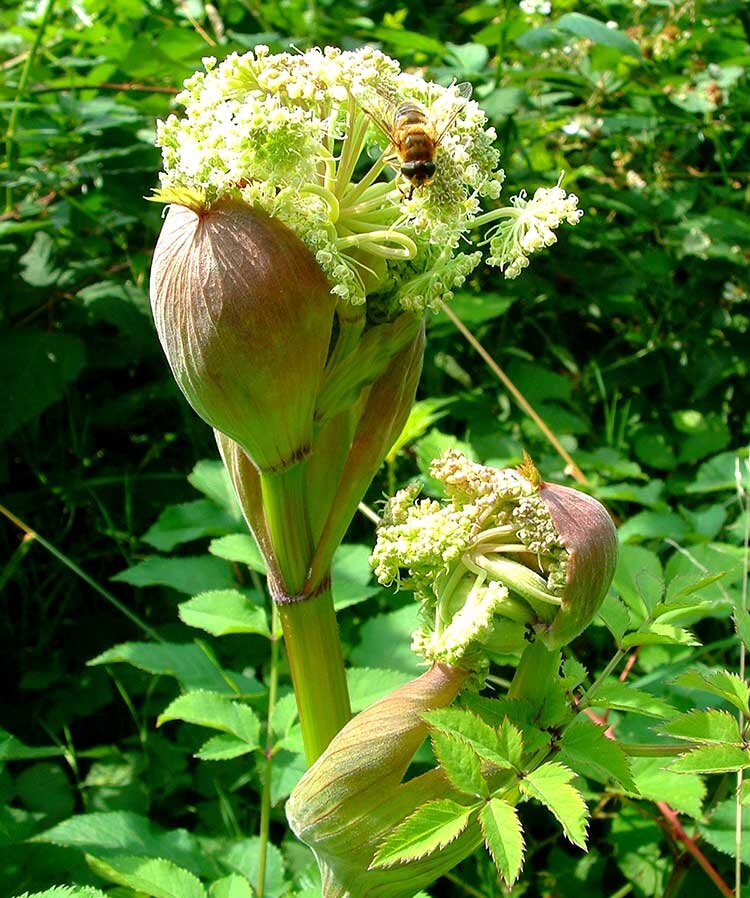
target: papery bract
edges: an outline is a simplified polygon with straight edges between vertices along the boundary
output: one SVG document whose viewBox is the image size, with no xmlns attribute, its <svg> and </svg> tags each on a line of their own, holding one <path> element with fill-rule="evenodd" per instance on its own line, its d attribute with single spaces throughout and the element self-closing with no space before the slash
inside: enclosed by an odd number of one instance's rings
<svg viewBox="0 0 750 898">
<path fill-rule="evenodd" d="M 204 210 L 171 204 L 155 252 L 151 277 L 151 299 L 157 331 L 177 383 L 196 412 L 218 430 L 235 440 L 261 471 L 279 471 L 301 459 L 311 450 L 315 403 L 330 343 L 335 301 L 329 282 L 302 241 L 282 223 L 238 200 L 222 199 Z"/>
</svg>

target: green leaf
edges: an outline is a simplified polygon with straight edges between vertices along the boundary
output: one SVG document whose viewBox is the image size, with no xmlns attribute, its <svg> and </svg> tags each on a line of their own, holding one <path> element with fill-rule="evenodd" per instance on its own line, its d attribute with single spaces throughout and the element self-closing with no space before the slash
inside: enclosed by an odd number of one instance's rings
<svg viewBox="0 0 750 898">
<path fill-rule="evenodd" d="M 632 795 L 656 802 L 667 799 L 674 809 L 695 819 L 702 819 L 702 805 L 707 790 L 701 776 L 673 773 L 669 767 L 665 767 L 665 759 L 658 757 L 631 757 L 631 766 L 637 789 Z"/>
<path fill-rule="evenodd" d="M 486 846 L 500 874 L 510 888 L 518 877 L 522 868 L 524 849 L 523 831 L 515 808 L 503 799 L 492 798 L 481 811 L 479 819 Z"/>
<path fill-rule="evenodd" d="M 731 798 L 718 804 L 711 814 L 707 822 L 699 821 L 699 830 L 707 842 L 719 851 L 732 857 L 736 857 L 736 819 L 737 811 L 735 799 Z M 743 837 L 740 843 L 740 853 L 742 861 L 745 865 L 750 866 L 750 840 L 747 836 L 750 831 L 750 806 L 744 806 L 742 810 L 742 827 Z"/>
<path fill-rule="evenodd" d="M 622 649 L 629 649 L 637 646 L 650 645 L 688 645 L 693 646 L 700 645 L 700 642 L 689 630 L 669 624 L 657 622 L 648 622 L 640 627 L 637 631 L 630 633 L 623 637 L 621 644 Z"/>
<path fill-rule="evenodd" d="M 62 847 L 79 849 L 87 854 L 102 858 L 114 855 L 135 855 L 166 859 L 199 875 L 204 875 L 210 868 L 195 837 L 185 829 L 164 830 L 145 817 L 128 811 L 86 813 L 76 815 L 34 836 L 33 841 L 54 844 Z"/>
<path fill-rule="evenodd" d="M 6 730 L 0 729 L 0 762 L 16 760 L 27 760 L 52 757 L 63 755 L 65 750 L 61 747 L 55 746 L 48 746 L 32 747 L 26 745 Z"/>
<path fill-rule="evenodd" d="M 201 760 L 214 761 L 230 760 L 252 752 L 256 747 L 233 735 L 226 733 L 222 733 L 208 739 L 194 755 Z"/>
<path fill-rule="evenodd" d="M 750 651 L 750 611 L 742 608 L 736 608 L 733 614 L 735 629 L 739 638 L 741 639 L 747 651 Z"/>
<path fill-rule="evenodd" d="M 222 462 L 217 459 L 205 459 L 197 462 L 187 479 L 192 486 L 230 514 L 237 521 L 242 521 L 242 513 L 229 476 Z"/>
<path fill-rule="evenodd" d="M 218 730 L 235 736 L 253 749 L 259 746 L 260 721 L 253 710 L 247 706 L 231 700 L 227 695 L 208 691 L 195 691 L 180 696 L 172 702 L 157 719 L 157 727 L 171 720 L 179 720 Z"/>
<path fill-rule="evenodd" d="M 56 886 L 41 892 L 30 893 L 25 892 L 17 898 L 106 898 L 103 892 L 92 887 L 80 886 Z"/>
<path fill-rule="evenodd" d="M 216 636 L 241 633 L 250 633 L 262 635 L 271 638 L 265 609 L 250 601 L 247 596 L 237 590 L 214 590 L 197 595 L 178 606 L 178 612 L 181 620 L 189 626 L 202 629 Z"/>
<path fill-rule="evenodd" d="M 234 587 L 236 582 L 231 566 L 219 559 L 205 556 L 170 558 L 150 556 L 135 565 L 120 572 L 111 578 L 114 581 L 127 583 L 135 587 L 158 586 L 165 586 L 187 594 Z"/>
<path fill-rule="evenodd" d="M 676 717 L 662 726 L 661 730 L 662 734 L 677 738 L 696 742 L 742 744 L 742 739 L 737 719 L 728 712 L 716 710 L 694 710 Z"/>
<path fill-rule="evenodd" d="M 332 588 L 335 609 L 338 611 L 364 601 L 374 595 L 380 590 L 379 586 L 369 585 L 372 578 L 372 571 L 369 563 L 370 547 L 360 544 L 345 544 L 338 547 L 333 559 L 331 572 Z"/>
<path fill-rule="evenodd" d="M 488 787 L 482 775 L 480 757 L 474 752 L 469 743 L 457 736 L 436 731 L 432 733 L 432 741 L 435 754 L 448 779 L 460 792 L 473 797 L 489 795 Z"/>
<path fill-rule="evenodd" d="M 563 765 L 556 762 L 548 762 L 526 775 L 520 783 L 520 788 L 523 794 L 540 802 L 553 814 L 561 825 L 565 835 L 573 844 L 586 849 L 586 832 L 588 816 L 588 809 L 581 795 L 575 787 L 570 784 L 574 777 L 573 772 Z"/>
<path fill-rule="evenodd" d="M 622 546 L 620 552 L 613 582 L 613 586 L 621 598 L 639 620 L 646 616 L 656 605 L 664 591 L 664 579 L 660 561 L 654 553 L 642 547 L 634 546 Z"/>
<path fill-rule="evenodd" d="M 251 884 L 259 882 L 261 843 L 259 837 L 250 837 L 234 843 L 224 855 L 222 859 L 229 868 L 245 877 Z M 280 851 L 274 844 L 270 843 L 266 846 L 265 894 L 276 897 L 286 891 L 286 887 L 284 875 L 285 871 L 284 860 Z"/>
<path fill-rule="evenodd" d="M 231 874 L 223 878 L 212 883 L 209 888 L 209 898 L 255 898 L 255 893 L 249 882 L 243 877 L 237 874 Z"/>
<path fill-rule="evenodd" d="M 603 602 L 599 610 L 599 617 L 612 634 L 618 646 L 625 632 L 631 627 L 631 619 L 630 614 L 624 603 L 612 593 L 608 593 Z"/>
<path fill-rule="evenodd" d="M 232 562 L 244 564 L 257 573 L 265 575 L 267 571 L 265 561 L 256 542 L 251 534 L 237 533 L 212 540 L 209 546 L 209 552 L 215 556 Z"/>
<path fill-rule="evenodd" d="M 732 704 L 747 716 L 750 714 L 748 706 L 750 699 L 750 686 L 737 675 L 728 671 L 719 669 L 720 670 L 694 670 L 683 673 L 675 681 L 676 685 L 687 688 L 701 690 L 717 696 Z"/>
<path fill-rule="evenodd" d="M 730 452 L 724 452 L 704 462 L 699 468 L 696 478 L 685 487 L 685 493 L 702 494 L 724 491 L 736 492 L 738 487 L 737 476 L 737 467 L 738 459 L 745 457 L 744 453 Z M 745 491 L 750 491 L 750 473 L 740 462 L 740 480 Z"/>
<path fill-rule="evenodd" d="M 405 684 L 411 680 L 410 675 L 399 671 L 356 667 L 347 669 L 346 673 L 352 713 L 358 713 Z"/>
<path fill-rule="evenodd" d="M 445 708 L 424 712 L 422 716 L 432 730 L 462 739 L 482 758 L 500 769 L 519 767 L 523 748 L 523 740 L 519 730 L 505 719 L 497 731 L 471 712 L 455 708 Z"/>
<path fill-rule="evenodd" d="M 72 813 L 75 806 L 75 798 L 68 775 L 59 764 L 49 761 L 42 761 L 24 768 L 15 780 L 15 791 L 28 810 L 39 813 L 54 819 L 65 817 Z"/>
<path fill-rule="evenodd" d="M 148 673 L 175 677 L 185 689 L 204 689 L 235 694 L 227 679 L 238 687 L 244 695 L 260 695 L 265 691 L 263 686 L 249 676 L 222 672 L 199 645 L 193 644 L 131 642 L 115 646 L 88 662 L 91 666 L 114 663 L 128 663 Z"/>
<path fill-rule="evenodd" d="M 389 668 L 405 672 L 413 677 L 420 674 L 419 658 L 409 649 L 411 632 L 419 625 L 419 609 L 417 603 L 411 602 L 395 611 L 377 615 L 368 619 L 360 629 L 360 643 L 352 650 L 351 661 L 358 666 L 379 669 L 386 663 Z"/>
<path fill-rule="evenodd" d="M 420 437 L 425 434 L 430 427 L 447 414 L 446 406 L 455 401 L 454 397 L 442 397 L 438 398 L 429 398 L 414 403 L 404 428 L 389 451 L 385 461 L 392 464 L 399 452 L 406 446 L 414 442 Z M 439 321 L 439 316 L 435 316 L 432 323 Z M 453 323 L 449 323 L 451 328 Z"/>
<path fill-rule="evenodd" d="M 238 526 L 238 522 L 224 510 L 208 499 L 203 499 L 190 502 L 167 506 L 161 513 L 156 521 L 143 536 L 143 540 L 160 551 L 169 552 L 177 545 L 207 536 L 216 536 L 231 532 Z"/>
<path fill-rule="evenodd" d="M 92 866 L 99 875 L 113 882 L 127 887 L 137 892 L 143 892 L 151 898 L 206 898 L 206 892 L 199 880 L 190 872 L 166 860 L 125 856 L 117 856 L 104 861 L 99 859 L 92 861 Z"/>
<path fill-rule="evenodd" d="M 85 346 L 77 336 L 54 332 L 11 330 L 0 334 L 0 382 L 3 386 L 3 401 L 0 407 L 0 440 L 4 440 L 21 425 L 35 418 L 55 402 L 63 398 L 67 384 L 75 380 L 85 365 Z"/>
<path fill-rule="evenodd" d="M 419 808 L 385 838 L 378 850 L 371 865 L 373 867 L 387 867 L 402 862 L 424 857 L 444 847 L 458 837 L 466 828 L 475 808 L 462 806 L 449 799 L 440 799 L 427 803 Z"/>
<path fill-rule="evenodd" d="M 604 784 L 613 779 L 628 790 L 635 791 L 636 789 L 628 759 L 616 741 L 605 737 L 607 726 L 599 726 L 580 715 L 565 732 L 560 744 L 561 760 L 577 773 Z"/>
<path fill-rule="evenodd" d="M 677 773 L 716 773 L 731 772 L 750 767 L 750 750 L 731 745 L 704 745 L 681 756 L 670 765 L 670 770 Z"/>
<path fill-rule="evenodd" d="M 622 544 L 640 542 L 647 540 L 671 538 L 675 540 L 682 540 L 689 531 L 689 527 L 683 518 L 675 512 L 645 510 L 631 517 L 618 528 L 618 538 Z"/>
<path fill-rule="evenodd" d="M 49 287 L 58 282 L 62 271 L 54 263 L 54 256 L 55 242 L 52 236 L 44 232 L 37 232 L 30 247 L 19 259 L 21 269 L 20 276 L 29 285 L 35 287 Z"/>
<path fill-rule="evenodd" d="M 555 23 L 555 27 L 560 30 L 589 40 L 596 44 L 614 48 L 627 55 L 640 58 L 641 52 L 638 46 L 629 36 L 615 28 L 611 28 L 604 22 L 578 12 L 570 12 L 560 17 Z"/>
<path fill-rule="evenodd" d="M 608 678 L 593 691 L 587 694 L 587 700 L 592 707 L 604 707 L 624 711 L 629 711 L 647 716 L 659 718 L 671 717 L 676 713 L 674 708 L 669 704 L 645 691 L 612 678 Z"/>
</svg>

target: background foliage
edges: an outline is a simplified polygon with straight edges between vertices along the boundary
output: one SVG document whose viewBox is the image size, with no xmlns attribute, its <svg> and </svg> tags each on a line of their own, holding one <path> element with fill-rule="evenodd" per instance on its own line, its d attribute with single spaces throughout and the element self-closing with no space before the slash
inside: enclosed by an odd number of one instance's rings
<svg viewBox="0 0 750 898">
<path fill-rule="evenodd" d="M 750 16 L 744 2 L 569 2 L 553 0 L 549 16 L 501 0 L 400 6 L 389 0 L 249 0 L 224 4 L 144 2 L 10 3 L 0 13 L 0 116 L 7 155 L 2 174 L 0 349 L 0 478 L 4 505 L 40 537 L 7 518 L 2 525 L 2 724 L 11 734 L 0 739 L 0 892 L 11 896 L 68 881 L 109 888 L 116 898 L 206 895 L 197 877 L 211 884 L 210 898 L 249 898 L 266 855 L 265 895 L 316 895 L 310 855 L 286 834 L 282 803 L 304 766 L 283 657 L 275 648 L 260 581 L 261 565 L 223 478 L 209 430 L 187 409 L 168 373 L 148 317 L 147 277 L 161 211 L 142 199 L 157 182 L 154 119 L 168 115 L 175 91 L 205 55 L 223 56 L 265 42 L 276 52 L 289 46 L 373 44 L 444 81 L 469 79 L 498 131 L 510 194 L 565 178 L 587 215 L 516 282 L 481 270 L 452 306 L 547 422 L 618 519 L 623 555 L 614 590 L 625 603 L 686 576 L 707 578 L 676 623 L 693 625 L 703 646 L 650 644 L 630 653 L 629 682 L 681 711 L 698 702 L 730 708 L 717 694 L 691 693 L 673 681 L 690 664 L 737 669 L 740 643 L 730 622 L 746 585 L 748 508 L 737 479 L 750 434 L 748 363 L 750 108 Z M 637 759 L 634 790 L 587 777 L 585 794 L 593 811 L 592 848 L 586 856 L 565 842 L 541 811 L 526 828 L 532 862 L 512 894 L 568 898 L 585 888 L 605 896 L 718 893 L 656 801 L 668 798 L 686 833 L 725 882 L 733 882 L 734 775 L 665 774 L 656 760 Z M 564 463 L 443 314 L 431 319 L 420 405 L 403 440 L 368 495 L 371 503 L 418 473 L 446 446 L 458 444 L 481 461 L 515 464 L 527 447 L 548 480 L 565 479 Z M 361 517 L 338 556 L 335 589 L 356 707 L 361 708 L 418 670 L 407 644 L 415 613 L 407 599 L 372 586 L 366 561 L 373 525 Z M 503 891 L 490 860 L 477 855 L 433 888 L 432 896 L 495 895 Z M 601 671 L 614 649 L 608 628 L 597 625 L 574 648 L 591 672 Z M 226 696 L 227 713 L 219 720 L 173 702 L 184 689 L 203 689 Z M 649 737 L 654 717 L 618 712 L 609 716 L 626 738 Z M 263 782 L 270 783 L 270 847 L 263 851 Z M 268 725 L 269 687 L 278 674 L 278 693 Z M 129 855 L 158 859 L 134 873 Z"/>
</svg>

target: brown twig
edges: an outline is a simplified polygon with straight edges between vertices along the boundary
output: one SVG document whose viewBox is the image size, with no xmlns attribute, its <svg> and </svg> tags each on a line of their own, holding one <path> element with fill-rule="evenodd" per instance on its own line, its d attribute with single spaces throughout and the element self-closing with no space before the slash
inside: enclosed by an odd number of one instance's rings
<svg viewBox="0 0 750 898">
<path fill-rule="evenodd" d="M 728 898 L 734 898 L 734 892 L 724 880 L 701 850 L 696 841 L 686 832 L 679 819 L 678 815 L 667 802 L 657 800 L 656 805 L 665 821 L 668 833 L 679 843 L 683 845 L 686 850 L 700 866 L 722 894 Z"/>
<path fill-rule="evenodd" d="M 156 93 L 166 93 L 172 95 L 179 93 L 179 88 L 168 86 L 143 84 L 134 82 L 116 83 L 109 82 L 95 83 L 87 83 L 83 82 L 63 85 L 52 85 L 33 88 L 28 93 L 35 95 L 46 93 L 71 91 L 76 90 L 107 90 Z"/>
<path fill-rule="evenodd" d="M 531 418 L 547 439 L 566 463 L 568 471 L 575 480 L 583 485 L 589 482 L 585 476 L 551 430 L 493 358 L 447 304 L 441 302 L 441 308 L 459 331 L 503 384 L 524 412 Z"/>
</svg>

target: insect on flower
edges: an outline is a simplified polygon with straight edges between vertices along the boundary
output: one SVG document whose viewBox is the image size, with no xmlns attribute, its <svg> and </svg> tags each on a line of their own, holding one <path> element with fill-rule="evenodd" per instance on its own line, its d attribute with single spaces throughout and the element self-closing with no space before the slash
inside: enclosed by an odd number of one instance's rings
<svg viewBox="0 0 750 898">
<path fill-rule="evenodd" d="M 425 106 L 417 102 L 407 101 L 388 93 L 382 88 L 375 88 L 374 98 L 359 105 L 390 141 L 393 151 L 392 163 L 397 157 L 399 164 L 393 166 L 410 184 L 407 198 L 411 199 L 415 189 L 430 184 L 435 177 L 436 169 L 435 157 L 440 144 L 472 94 L 472 85 L 466 82 L 456 85 L 447 96 L 450 106 L 442 108 L 447 101 L 443 98 Z"/>
</svg>

